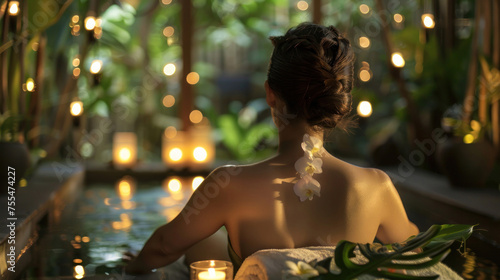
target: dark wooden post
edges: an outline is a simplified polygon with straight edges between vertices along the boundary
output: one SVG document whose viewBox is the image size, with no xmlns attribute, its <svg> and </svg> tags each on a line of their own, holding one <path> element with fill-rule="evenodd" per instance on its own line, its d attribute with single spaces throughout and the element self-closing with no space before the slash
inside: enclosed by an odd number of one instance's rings
<svg viewBox="0 0 500 280">
<path fill-rule="evenodd" d="M 181 81 L 180 104 L 180 108 L 179 112 L 183 130 L 188 130 L 191 124 L 189 119 L 189 115 L 193 108 L 194 98 L 192 85 L 188 84 L 186 79 L 187 75 L 192 71 L 192 43 L 193 29 L 192 4 L 191 0 L 181 0 L 182 5 L 181 8 L 181 25 L 182 65 Z"/>
<path fill-rule="evenodd" d="M 313 23 L 320 24 L 321 24 L 322 20 L 322 15 L 321 11 L 322 1 L 320 0 L 313 0 L 313 20 L 312 18 Z"/>
</svg>

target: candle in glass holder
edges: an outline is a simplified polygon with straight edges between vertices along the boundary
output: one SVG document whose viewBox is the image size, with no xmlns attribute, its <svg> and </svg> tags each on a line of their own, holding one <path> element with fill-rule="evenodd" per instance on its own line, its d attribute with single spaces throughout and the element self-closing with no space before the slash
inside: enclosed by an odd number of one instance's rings
<svg viewBox="0 0 500 280">
<path fill-rule="evenodd" d="M 207 260 L 205 261 L 201 261 L 195 262 L 190 265 L 191 273 L 190 280 L 233 280 L 233 266 L 231 262 L 214 260 Z"/>
<path fill-rule="evenodd" d="M 207 170 L 211 169 L 212 165 L 215 158 L 215 144 L 214 140 L 212 136 L 212 128 L 208 125 L 199 126 L 195 126 L 191 129 L 189 134 L 190 138 L 190 150 L 189 148 L 191 159 L 189 168 L 194 171 L 203 170 Z"/>
<path fill-rule="evenodd" d="M 183 131 L 175 131 L 175 133 L 167 128 L 163 134 L 162 143 L 162 157 L 163 161 L 168 167 L 176 170 L 181 169 L 185 166 L 187 161 L 186 148 L 186 142 L 188 139 Z"/>
<path fill-rule="evenodd" d="M 135 133 L 129 132 L 119 132 L 114 134 L 113 141 L 113 163 L 116 168 L 129 168 L 133 167 L 136 163 L 137 159 L 137 137 Z"/>
</svg>

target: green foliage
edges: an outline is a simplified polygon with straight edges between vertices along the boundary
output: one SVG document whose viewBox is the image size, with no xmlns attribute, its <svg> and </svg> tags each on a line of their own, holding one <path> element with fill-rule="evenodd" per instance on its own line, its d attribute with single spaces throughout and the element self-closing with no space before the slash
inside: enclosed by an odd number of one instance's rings
<svg viewBox="0 0 500 280">
<path fill-rule="evenodd" d="M 386 245 L 382 245 L 377 243 L 371 244 L 358 244 L 347 241 L 343 241 L 339 242 L 336 248 L 334 257 L 328 258 L 314 264 L 314 266 L 320 266 L 328 271 L 330 270 L 331 262 L 334 261 L 336 267 L 334 271 L 311 278 L 317 280 L 328 280 L 353 279 L 364 274 L 387 279 L 437 279 L 439 275 L 431 276 L 415 276 L 403 274 L 397 271 L 408 270 L 414 270 L 428 268 L 440 262 L 449 252 L 449 246 L 455 241 L 464 242 L 472 233 L 474 226 L 466 225 L 454 225 L 447 224 L 443 225 L 433 225 L 426 232 L 422 232 L 402 243 L 397 243 Z M 350 259 L 354 256 L 354 250 L 359 247 L 359 252 L 369 261 L 364 264 L 357 264 Z M 412 254 L 411 252 L 420 248 L 424 250 Z"/>
<path fill-rule="evenodd" d="M 273 146 L 273 142 L 276 142 L 277 135 L 276 128 L 271 124 L 264 122 L 256 122 L 258 112 L 262 110 L 262 106 L 258 106 L 262 103 L 257 101 L 244 108 L 239 112 L 235 112 L 219 116 L 217 120 L 217 124 L 222 137 L 222 142 L 226 148 L 230 151 L 232 157 L 245 162 L 254 162 L 270 155 L 274 151 L 268 147 Z M 267 147 L 262 149 L 261 145 Z"/>
</svg>

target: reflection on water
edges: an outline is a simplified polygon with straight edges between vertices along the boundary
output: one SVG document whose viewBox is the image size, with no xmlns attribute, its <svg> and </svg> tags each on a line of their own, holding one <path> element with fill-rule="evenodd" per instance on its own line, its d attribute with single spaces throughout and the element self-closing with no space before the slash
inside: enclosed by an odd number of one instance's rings
<svg viewBox="0 0 500 280">
<path fill-rule="evenodd" d="M 60 224 L 47 229 L 41 229 L 39 242 L 36 246 L 34 259 L 29 269 L 23 274 L 22 279 L 36 279 L 45 277 L 82 279 L 94 275 L 119 275 L 122 255 L 127 251 L 138 252 L 155 229 L 166 222 L 170 221 L 177 216 L 192 193 L 194 185 L 193 178 L 176 177 L 168 178 L 160 184 L 139 184 L 131 177 L 124 177 L 113 185 L 98 184 L 89 186 L 85 189 L 82 198 L 74 205 L 66 207 L 63 211 L 63 216 Z M 199 177 L 196 182 L 201 182 Z"/>
</svg>

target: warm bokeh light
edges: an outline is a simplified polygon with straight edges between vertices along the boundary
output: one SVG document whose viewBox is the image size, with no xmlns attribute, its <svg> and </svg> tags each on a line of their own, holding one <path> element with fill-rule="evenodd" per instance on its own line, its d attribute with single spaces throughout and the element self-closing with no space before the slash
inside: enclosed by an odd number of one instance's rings
<svg viewBox="0 0 500 280">
<path fill-rule="evenodd" d="M 171 126 L 170 126 L 166 128 L 164 132 L 165 137 L 170 139 L 174 138 L 177 134 L 177 129 L 175 127 Z"/>
<path fill-rule="evenodd" d="M 120 216 L 121 221 L 116 221 L 112 222 L 112 228 L 116 230 L 125 230 L 129 229 L 132 225 L 133 224 L 132 221 L 127 213 L 121 213 Z"/>
<path fill-rule="evenodd" d="M 27 185 L 27 180 L 23 178 L 21 179 L 20 179 L 19 183 L 19 187 L 26 187 Z"/>
<path fill-rule="evenodd" d="M 76 67 L 78 68 L 74 68 L 73 71 L 73 75 L 76 79 L 80 74 L 81 72 L 80 68 Z"/>
<path fill-rule="evenodd" d="M 84 21 L 84 25 L 86 30 L 93 30 L 96 26 L 96 18 L 92 16 L 87 16 Z"/>
<path fill-rule="evenodd" d="M 91 64 L 90 68 L 90 72 L 93 74 L 97 74 L 101 71 L 102 67 L 102 61 L 100 60 L 94 60 Z"/>
<path fill-rule="evenodd" d="M 71 115 L 77 117 L 75 116 L 80 116 L 83 112 L 83 102 L 81 101 L 72 101 L 70 105 L 70 111 Z"/>
<path fill-rule="evenodd" d="M 14 16 L 18 15 L 19 11 L 19 2 L 17 1 L 10 1 L 8 11 L 9 11 L 9 15 Z"/>
<path fill-rule="evenodd" d="M 205 161 L 206 160 L 208 155 L 206 149 L 205 149 L 202 147 L 196 147 L 193 151 L 193 156 L 196 161 L 201 162 Z"/>
<path fill-rule="evenodd" d="M 79 264 L 77 263 L 82 263 L 82 259 L 74 259 L 73 262 Z"/>
<path fill-rule="evenodd" d="M 163 34 L 165 37 L 169 37 L 173 36 L 173 35 L 175 31 L 175 30 L 172 26 L 168 26 L 163 29 Z"/>
<path fill-rule="evenodd" d="M 33 92 L 35 88 L 35 84 L 33 79 L 32 78 L 28 78 L 26 82 L 26 90 L 30 92 Z"/>
<path fill-rule="evenodd" d="M 163 71 L 166 76 L 171 76 L 175 73 L 176 69 L 176 67 L 173 63 L 169 63 L 164 66 Z"/>
<path fill-rule="evenodd" d="M 194 85 L 198 83 L 200 78 L 198 73 L 196 72 L 191 72 L 186 76 L 186 80 L 189 84 Z"/>
<path fill-rule="evenodd" d="M 359 38 L 359 43 L 360 47 L 364 48 L 368 48 L 370 45 L 370 41 L 368 37 L 365 37 L 363 36 Z"/>
<path fill-rule="evenodd" d="M 76 24 L 77 23 L 79 22 L 79 15 L 74 15 L 72 18 L 72 22 Z"/>
<path fill-rule="evenodd" d="M 369 70 L 363 69 L 362 69 L 359 74 L 359 77 L 361 81 L 366 82 L 370 80 L 371 78 L 371 74 Z"/>
<path fill-rule="evenodd" d="M 472 120 L 470 124 L 470 125 L 472 129 L 472 130 L 476 131 L 480 131 L 481 129 L 481 125 L 478 121 L 474 120 Z"/>
<path fill-rule="evenodd" d="M 181 159 L 183 155 L 182 150 L 178 148 L 174 148 L 170 150 L 169 155 L 169 156 L 172 161 L 177 161 L 181 160 Z"/>
<path fill-rule="evenodd" d="M 404 19 L 402 15 L 398 13 L 394 14 L 393 18 L 396 23 L 401 23 Z"/>
<path fill-rule="evenodd" d="M 80 60 L 77 56 L 77 58 L 74 58 L 72 62 L 72 64 L 75 68 L 76 67 L 80 65 Z"/>
<path fill-rule="evenodd" d="M 297 4 L 297 8 L 302 11 L 306 11 L 308 9 L 309 5 L 306 1 L 300 0 L 302 1 L 298 1 Z"/>
<path fill-rule="evenodd" d="M 358 115 L 362 117 L 369 117 L 372 113 L 372 107 L 370 102 L 366 101 L 363 101 L 359 103 L 357 109 Z"/>
<path fill-rule="evenodd" d="M 131 158 L 131 152 L 129 148 L 123 147 L 125 148 L 120 149 L 119 153 L 119 157 L 121 161 L 126 162 Z"/>
<path fill-rule="evenodd" d="M 205 179 L 201 176 L 197 176 L 193 178 L 192 183 L 192 187 L 193 191 L 196 190 L 203 181 Z"/>
<path fill-rule="evenodd" d="M 77 235 L 76 235 L 74 239 L 75 241 L 79 243 L 80 241 L 81 243 L 81 236 Z"/>
<path fill-rule="evenodd" d="M 434 16 L 431 14 L 423 14 L 421 17 L 423 26 L 426 28 L 430 29 L 434 28 L 435 24 L 434 20 Z"/>
<path fill-rule="evenodd" d="M 203 119 L 203 114 L 198 110 L 194 110 L 190 113 L 189 118 L 191 122 L 196 124 L 201 122 Z"/>
<path fill-rule="evenodd" d="M 74 267 L 74 277 L 77 279 L 82 279 L 84 277 L 85 273 L 84 267 L 82 265 L 78 265 Z"/>
<path fill-rule="evenodd" d="M 83 238 L 82 236 L 82 242 L 87 243 L 91 240 L 90 239 L 88 236 L 84 236 Z"/>
<path fill-rule="evenodd" d="M 32 45 L 32 50 L 34 51 L 38 51 L 39 43 L 38 42 L 34 42 Z"/>
<path fill-rule="evenodd" d="M 463 139 L 463 141 L 465 144 L 469 144 L 473 143 L 475 139 L 473 135 L 471 134 L 466 134 Z"/>
<path fill-rule="evenodd" d="M 171 179 L 168 183 L 168 189 L 173 192 L 179 192 L 181 188 L 181 182 L 177 179 Z"/>
<path fill-rule="evenodd" d="M 168 108 L 168 107 L 172 107 L 175 103 L 175 97 L 172 95 L 166 95 L 163 99 L 162 103 L 163 103 L 164 106 Z"/>
<path fill-rule="evenodd" d="M 397 52 L 394 52 L 391 57 L 392 64 L 396 67 L 400 68 L 404 67 L 405 63 L 405 61 L 401 53 Z"/>
<path fill-rule="evenodd" d="M 369 6 L 365 4 L 361 4 L 359 7 L 360 12 L 363 14 L 367 14 L 371 11 L 370 10 Z"/>
<path fill-rule="evenodd" d="M 162 0 L 162 2 L 164 5 L 168 5 L 172 3 L 172 0 Z"/>
</svg>

